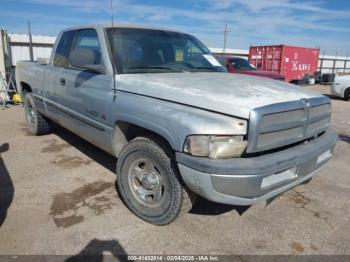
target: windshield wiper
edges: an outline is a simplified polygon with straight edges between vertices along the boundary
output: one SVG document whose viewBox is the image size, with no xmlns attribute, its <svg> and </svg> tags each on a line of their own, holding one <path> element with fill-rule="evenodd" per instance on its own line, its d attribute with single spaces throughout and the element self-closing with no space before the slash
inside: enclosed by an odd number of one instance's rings
<svg viewBox="0 0 350 262">
<path fill-rule="evenodd" d="M 202 69 L 207 70 L 218 71 L 213 67 L 207 67 L 203 66 L 199 66 L 197 67 L 193 67 L 193 69 Z"/>
<path fill-rule="evenodd" d="M 162 69 L 172 71 L 180 72 L 182 71 L 171 69 L 173 68 L 162 66 L 140 66 L 136 67 L 127 68 L 128 70 L 147 69 Z"/>
</svg>

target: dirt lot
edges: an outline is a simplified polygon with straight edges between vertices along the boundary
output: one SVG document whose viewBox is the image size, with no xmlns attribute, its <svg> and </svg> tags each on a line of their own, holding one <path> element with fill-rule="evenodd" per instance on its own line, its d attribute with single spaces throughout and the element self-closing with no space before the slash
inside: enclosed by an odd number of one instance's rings
<svg viewBox="0 0 350 262">
<path fill-rule="evenodd" d="M 334 157 L 325 169 L 309 184 L 299 186 L 281 196 L 268 205 L 262 203 L 248 208 L 215 204 L 201 199 L 189 214 L 164 227 L 158 227 L 145 223 L 129 212 L 117 195 L 115 188 L 115 159 L 107 154 L 62 128 L 58 128 L 53 134 L 36 138 L 28 133 L 24 122 L 23 109 L 19 106 L 13 106 L 0 113 L 0 254 L 14 255 L 25 254 L 63 254 L 68 255 L 108 252 L 116 254 L 285 254 L 350 254 L 350 103 L 332 97 L 333 109 L 332 125 L 340 135 L 340 140 L 336 148 Z M 328 93 L 328 86 L 313 86 L 321 93 Z"/>
</svg>

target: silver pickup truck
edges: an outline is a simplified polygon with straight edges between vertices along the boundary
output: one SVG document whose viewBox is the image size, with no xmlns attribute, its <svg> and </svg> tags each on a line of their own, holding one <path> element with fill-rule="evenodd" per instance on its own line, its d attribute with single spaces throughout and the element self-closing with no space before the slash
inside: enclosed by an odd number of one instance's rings
<svg viewBox="0 0 350 262">
<path fill-rule="evenodd" d="M 229 74 L 225 70 L 199 40 L 188 34 L 170 30 L 125 25 L 109 26 L 94 25 L 66 29 L 59 34 L 49 61 L 29 62 L 18 62 L 16 69 L 16 82 L 25 101 L 25 115 L 29 130 L 37 136 L 51 132 L 51 122 L 56 122 L 113 155 L 117 158 L 116 174 L 119 193 L 130 210 L 145 221 L 159 225 L 169 224 L 182 212 L 190 209 L 198 195 L 215 202 L 236 205 L 250 205 L 273 197 L 301 183 L 309 181 L 331 158 L 338 137 L 330 128 L 331 105 L 329 99 L 313 91 L 283 82 L 252 76 Z"/>
</svg>

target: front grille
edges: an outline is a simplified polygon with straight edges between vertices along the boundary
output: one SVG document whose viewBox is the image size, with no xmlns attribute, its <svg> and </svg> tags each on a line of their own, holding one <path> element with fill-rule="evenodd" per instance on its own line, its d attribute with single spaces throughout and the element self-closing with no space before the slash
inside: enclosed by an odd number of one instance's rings
<svg viewBox="0 0 350 262">
<path fill-rule="evenodd" d="M 320 133 L 324 131 L 329 125 L 330 119 L 328 118 L 326 118 L 319 121 L 317 121 L 312 123 L 307 126 L 307 130 L 306 132 L 308 136 L 312 136 L 313 135 L 316 133 Z"/>
<path fill-rule="evenodd" d="M 264 127 L 270 126 L 276 123 L 287 123 L 293 121 L 301 121 L 305 117 L 305 113 L 304 109 L 297 109 L 299 110 L 294 110 L 290 111 L 282 112 L 268 114 L 263 116 L 260 125 L 261 128 L 266 128 Z"/>
<path fill-rule="evenodd" d="M 258 138 L 258 143 L 259 147 L 264 146 L 262 147 L 267 146 L 275 143 L 279 143 L 283 142 L 287 139 L 294 138 L 302 138 L 304 130 L 304 128 L 302 127 L 295 127 L 297 128 L 292 128 L 280 131 L 271 132 L 263 134 L 260 134 Z"/>
<path fill-rule="evenodd" d="M 313 118 L 324 114 L 330 114 L 331 112 L 331 105 L 329 104 L 323 104 L 325 105 L 314 106 L 310 108 L 309 113 L 309 118 Z"/>
<path fill-rule="evenodd" d="M 254 109 L 251 114 L 249 125 L 248 143 L 247 152 L 250 153 L 258 152 L 272 149 L 292 144 L 307 139 L 323 132 L 328 128 L 330 119 L 331 108 L 329 99 L 325 97 L 320 97 L 307 100 L 306 99 L 284 103 L 276 104 Z"/>
</svg>

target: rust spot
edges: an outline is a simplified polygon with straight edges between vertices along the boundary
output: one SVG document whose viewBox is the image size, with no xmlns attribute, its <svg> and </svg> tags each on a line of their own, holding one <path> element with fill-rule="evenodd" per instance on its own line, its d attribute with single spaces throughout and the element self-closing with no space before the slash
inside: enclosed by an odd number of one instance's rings
<svg viewBox="0 0 350 262">
<path fill-rule="evenodd" d="M 106 190 L 114 187 L 114 183 L 108 182 L 98 181 L 93 183 L 85 185 L 69 193 L 60 193 L 55 195 L 53 202 L 50 209 L 50 215 L 53 219 L 55 223 L 58 227 L 68 227 L 81 222 L 84 220 L 84 216 L 78 214 L 79 208 L 86 207 L 94 211 L 95 215 L 99 215 L 103 214 L 105 210 L 110 209 L 114 205 L 108 197 L 104 195 L 98 195 Z"/>
<path fill-rule="evenodd" d="M 305 249 L 302 245 L 301 243 L 297 242 L 292 242 L 291 245 L 292 249 L 298 252 L 303 252 Z"/>
<path fill-rule="evenodd" d="M 310 247 L 312 250 L 317 251 L 319 250 L 315 245 L 311 244 Z"/>
<path fill-rule="evenodd" d="M 71 147 L 71 145 L 66 143 L 63 143 L 59 144 L 56 139 L 51 139 L 53 140 L 46 140 L 45 142 L 49 143 L 48 144 L 46 147 L 42 148 L 41 152 L 44 153 L 54 153 L 62 151 L 63 149 Z"/>
<path fill-rule="evenodd" d="M 90 160 L 83 160 L 81 157 L 77 156 L 69 156 L 61 154 L 57 156 L 56 160 L 50 162 L 64 169 L 70 169 L 77 168 L 84 165 L 88 165 L 92 162 L 94 161 Z"/>
</svg>

